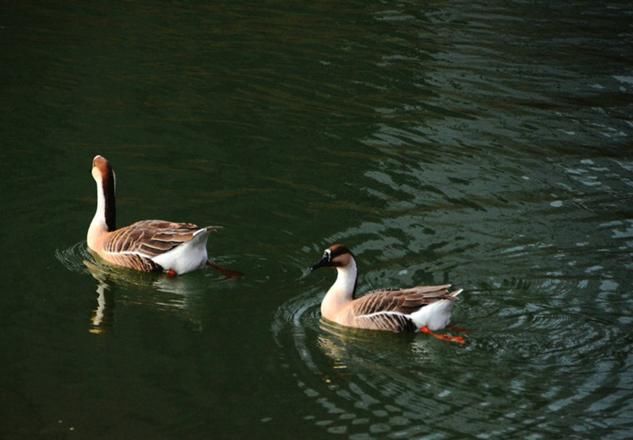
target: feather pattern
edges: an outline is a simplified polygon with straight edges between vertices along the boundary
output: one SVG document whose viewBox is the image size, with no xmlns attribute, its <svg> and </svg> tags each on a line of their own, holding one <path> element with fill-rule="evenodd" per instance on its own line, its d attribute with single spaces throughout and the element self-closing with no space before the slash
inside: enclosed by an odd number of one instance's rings
<svg viewBox="0 0 633 440">
<path fill-rule="evenodd" d="M 427 328 L 432 331 L 444 328 L 449 323 L 454 301 L 461 292 L 461 289 L 450 291 L 451 284 L 428 286 L 418 286 L 409 288 L 389 290 L 388 289 L 374 290 L 359 298 L 355 297 L 358 274 L 357 266 L 353 255 L 349 249 L 340 244 L 334 244 L 325 250 L 320 261 L 312 267 L 312 271 L 322 267 L 334 267 L 337 272 L 337 277 L 321 302 L 321 317 L 344 326 L 367 329 L 399 332 Z"/>
<path fill-rule="evenodd" d="M 104 243 L 104 250 L 110 254 L 133 253 L 148 257 L 154 257 L 167 252 L 182 244 L 191 240 L 196 232 L 205 229 L 191 223 L 177 223 L 160 220 L 143 220 L 123 228 L 116 230 L 109 234 Z M 211 229 L 214 230 L 214 227 L 207 227 L 207 230 Z"/>
<path fill-rule="evenodd" d="M 115 229 L 116 204 L 115 199 L 115 175 L 109 162 L 104 157 L 97 155 L 93 160 L 92 174 L 97 184 L 97 208 L 87 234 L 87 246 L 103 259 L 112 264 L 144 272 L 163 271 L 180 274 L 189 272 L 205 266 L 208 261 L 206 246 L 208 233 L 219 228 L 214 226 L 200 227 L 192 223 L 179 223 L 161 220 L 143 220 L 119 229 Z"/>
<path fill-rule="evenodd" d="M 357 324 L 361 328 L 376 329 L 396 332 L 416 330 L 416 326 L 410 315 L 425 306 L 440 300 L 453 300 L 454 298 L 449 292 L 450 285 L 442 285 L 438 286 L 420 286 L 397 290 L 389 290 L 385 289 L 373 291 L 351 302 L 350 312 Z"/>
<path fill-rule="evenodd" d="M 162 272 L 164 268 L 152 260 L 139 254 L 131 253 L 119 253 L 117 254 L 110 254 L 102 255 L 100 256 L 113 265 L 120 266 L 143 272 Z"/>
<path fill-rule="evenodd" d="M 195 235 L 203 231 L 215 231 L 219 227 L 209 226 L 203 228 L 191 223 L 178 223 L 161 220 L 142 220 L 114 231 L 106 236 L 103 245 L 102 257 L 113 264 L 126 267 L 145 272 L 161 271 L 165 269 L 153 259 L 169 252 L 182 245 L 191 241 Z"/>
</svg>

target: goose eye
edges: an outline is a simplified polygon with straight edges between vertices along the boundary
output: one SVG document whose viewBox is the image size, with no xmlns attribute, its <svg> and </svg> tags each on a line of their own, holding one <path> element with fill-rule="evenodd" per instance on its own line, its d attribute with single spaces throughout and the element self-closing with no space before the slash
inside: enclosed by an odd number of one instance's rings
<svg viewBox="0 0 633 440">
<path fill-rule="evenodd" d="M 327 249 L 324 252 L 323 257 L 327 259 L 328 262 L 331 261 L 331 250 Z"/>
</svg>

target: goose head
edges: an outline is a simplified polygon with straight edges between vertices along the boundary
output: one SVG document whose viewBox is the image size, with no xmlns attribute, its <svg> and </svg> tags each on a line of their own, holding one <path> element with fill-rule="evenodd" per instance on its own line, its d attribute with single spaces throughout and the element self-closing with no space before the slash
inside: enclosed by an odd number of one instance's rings
<svg viewBox="0 0 633 440">
<path fill-rule="evenodd" d="M 322 314 L 327 317 L 331 308 L 338 309 L 342 303 L 349 301 L 354 299 L 356 289 L 358 272 L 354 257 L 350 250 L 345 246 L 337 243 L 327 248 L 323 253 L 322 257 L 316 264 L 311 267 L 311 271 L 324 267 L 332 267 L 336 269 L 337 273 L 337 277 L 335 282 L 328 291 L 326 297 L 322 303 Z"/>
<path fill-rule="evenodd" d="M 96 155 L 92 161 L 92 168 L 91 173 L 94 179 L 98 184 L 109 181 L 114 181 L 114 173 L 111 165 L 108 160 L 104 157 L 100 155 Z"/>
<path fill-rule="evenodd" d="M 324 267 L 346 268 L 354 263 L 354 258 L 352 253 L 346 246 L 336 243 L 324 250 L 322 257 L 316 264 L 311 267 L 311 271 Z"/>
</svg>

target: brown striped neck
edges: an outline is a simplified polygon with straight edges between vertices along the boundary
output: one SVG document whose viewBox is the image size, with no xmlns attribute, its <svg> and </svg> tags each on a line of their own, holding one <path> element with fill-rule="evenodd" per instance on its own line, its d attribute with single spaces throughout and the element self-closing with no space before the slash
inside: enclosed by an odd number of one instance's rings
<svg viewBox="0 0 633 440">
<path fill-rule="evenodd" d="M 336 280 L 329 290 L 328 295 L 330 292 L 334 293 L 342 299 L 349 300 L 354 300 L 358 276 L 357 266 L 355 261 L 352 257 L 346 266 L 340 266 L 336 267 L 337 271 L 337 276 Z"/>
<path fill-rule="evenodd" d="M 358 275 L 357 266 L 352 252 L 346 247 L 340 244 L 334 244 L 329 249 L 330 252 L 332 265 L 337 268 L 337 282 L 339 277 L 345 285 L 345 289 L 349 291 L 352 278 L 353 280 L 353 285 L 351 288 L 351 299 L 355 298 Z"/>
<path fill-rule="evenodd" d="M 351 294 L 351 298 L 354 299 L 356 298 L 356 292 L 358 277 L 358 271 L 356 263 L 351 253 L 350 252 L 350 256 L 352 256 L 351 260 L 348 265 L 345 269 L 349 272 L 348 276 L 353 277 L 353 285 Z"/>
<path fill-rule="evenodd" d="M 88 232 L 88 246 L 94 249 L 98 238 L 104 233 L 114 231 L 116 227 L 115 176 L 113 171 L 108 161 L 101 156 L 96 156 L 93 160 L 92 175 L 96 183 L 97 189 L 97 208 Z"/>
<path fill-rule="evenodd" d="M 321 304 L 321 312 L 322 316 L 329 320 L 336 321 L 336 318 L 342 310 L 354 300 L 357 281 L 357 269 L 355 261 L 352 259 L 346 266 L 337 266 L 337 279 L 327 292 Z"/>
<path fill-rule="evenodd" d="M 115 190 L 115 176 L 113 171 L 111 168 L 107 178 L 101 182 L 101 188 L 104 195 L 105 204 L 104 213 L 105 221 L 108 231 L 114 231 L 116 228 L 116 213 Z"/>
</svg>

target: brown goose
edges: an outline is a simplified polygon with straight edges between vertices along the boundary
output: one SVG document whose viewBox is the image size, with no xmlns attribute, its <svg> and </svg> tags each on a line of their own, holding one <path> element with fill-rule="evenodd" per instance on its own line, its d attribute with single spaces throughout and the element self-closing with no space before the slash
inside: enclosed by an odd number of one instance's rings
<svg viewBox="0 0 633 440">
<path fill-rule="evenodd" d="M 189 272 L 203 267 L 208 264 L 208 259 L 206 245 L 209 232 L 219 229 L 213 226 L 200 227 L 191 223 L 177 223 L 160 220 L 144 220 L 116 230 L 115 221 L 116 214 L 115 203 L 115 174 L 107 159 L 97 154 L 92 161 L 92 175 L 97 185 L 97 209 L 87 233 L 87 243 L 89 248 L 107 262 L 111 264 L 145 272 L 164 271 L 172 276 Z"/>
<path fill-rule="evenodd" d="M 334 244 L 325 250 L 320 261 L 310 269 L 315 270 L 322 267 L 335 267 L 337 271 L 337 278 L 326 294 L 321 304 L 321 313 L 324 318 L 344 326 L 367 329 L 397 332 L 419 330 L 440 339 L 464 344 L 463 338 L 458 336 L 437 335 L 432 332 L 445 328 L 449 323 L 454 301 L 463 289 L 449 291 L 451 285 L 423 286 L 393 290 L 379 290 L 373 291 L 359 298 L 355 298 L 357 279 L 357 266 L 353 255 L 348 248 L 340 244 Z"/>
</svg>

